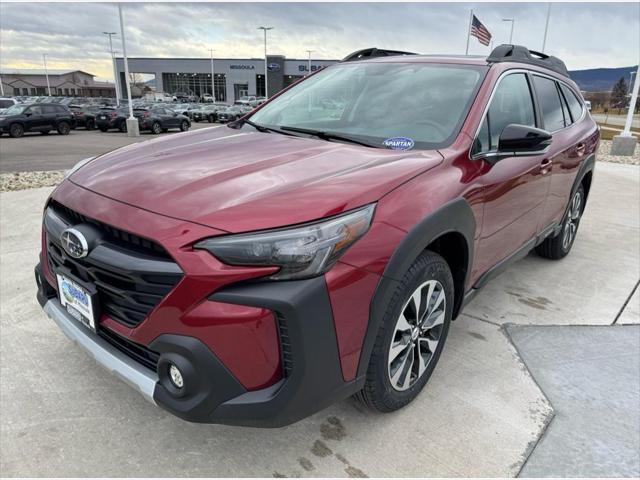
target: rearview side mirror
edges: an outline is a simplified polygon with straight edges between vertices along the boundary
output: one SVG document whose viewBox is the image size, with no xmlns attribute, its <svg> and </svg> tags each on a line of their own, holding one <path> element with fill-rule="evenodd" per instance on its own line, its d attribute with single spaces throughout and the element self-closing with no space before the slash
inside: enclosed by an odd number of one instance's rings
<svg viewBox="0 0 640 480">
<path fill-rule="evenodd" d="M 552 134 L 545 130 L 534 127 L 517 124 L 509 124 L 503 130 L 499 138 L 497 150 L 479 156 L 485 159 L 489 163 L 493 164 L 505 158 L 517 156 L 532 156 L 541 155 L 547 152 L 551 144 L 552 138 Z"/>
</svg>

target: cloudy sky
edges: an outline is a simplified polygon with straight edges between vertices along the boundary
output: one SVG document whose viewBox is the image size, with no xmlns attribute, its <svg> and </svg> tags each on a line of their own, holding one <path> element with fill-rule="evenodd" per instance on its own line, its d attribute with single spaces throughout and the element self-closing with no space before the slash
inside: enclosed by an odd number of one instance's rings
<svg viewBox="0 0 640 480">
<path fill-rule="evenodd" d="M 464 53 L 469 14 L 471 8 L 492 33 L 495 44 L 508 42 L 510 25 L 501 18 L 515 18 L 514 43 L 523 44 L 532 49 L 541 49 L 547 3 L 202 3 L 139 3 L 124 5 L 128 53 L 134 56 L 209 57 L 209 48 L 214 48 L 218 57 L 242 58 L 263 57 L 262 32 L 256 29 L 261 25 L 276 27 L 269 34 L 269 53 L 285 55 L 290 58 L 306 58 L 306 49 L 312 49 L 316 58 L 335 59 L 362 48 L 373 46 L 427 53 Z M 88 71 L 103 79 L 112 79 L 111 64 L 103 31 L 120 31 L 116 4 L 100 3 L 1 3 L 0 8 L 0 67 L 42 68 L 42 53 L 48 53 L 48 68 L 76 68 Z M 570 69 L 637 65 L 640 54 L 640 2 L 627 3 L 553 3 L 546 51 L 564 59 Z M 487 54 L 490 50 L 471 38 L 470 54 Z M 119 37 L 114 48 L 121 50 Z"/>
</svg>

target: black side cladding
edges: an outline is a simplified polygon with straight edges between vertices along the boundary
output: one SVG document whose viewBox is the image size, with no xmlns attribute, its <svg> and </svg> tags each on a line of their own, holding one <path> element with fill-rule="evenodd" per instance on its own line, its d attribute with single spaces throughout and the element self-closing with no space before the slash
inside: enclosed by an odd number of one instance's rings
<svg viewBox="0 0 640 480">
<path fill-rule="evenodd" d="M 386 309 L 400 280 L 413 262 L 427 246 L 439 237 L 450 232 L 456 232 L 463 235 L 467 244 L 468 256 L 465 280 L 466 286 L 471 269 L 474 253 L 474 241 L 476 226 L 475 217 L 467 201 L 463 198 L 457 198 L 448 202 L 414 226 L 401 242 L 391 257 L 377 286 L 371 302 L 370 315 L 358 367 L 358 377 L 366 375 L 370 357 L 373 349 L 376 337 Z M 454 308 L 458 311 L 461 307 L 463 295 L 456 295 L 457 302 Z"/>
</svg>

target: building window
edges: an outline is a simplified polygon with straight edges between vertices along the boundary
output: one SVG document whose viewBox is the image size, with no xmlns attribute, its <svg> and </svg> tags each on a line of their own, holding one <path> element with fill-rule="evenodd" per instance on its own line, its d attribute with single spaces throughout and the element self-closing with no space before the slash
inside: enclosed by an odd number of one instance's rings
<svg viewBox="0 0 640 480">
<path fill-rule="evenodd" d="M 22 92 L 23 95 L 25 96 L 29 95 L 29 89 L 25 87 L 23 87 Z"/>
<path fill-rule="evenodd" d="M 207 74 L 181 73 L 163 73 L 162 75 L 164 92 L 172 94 L 178 92 L 183 92 L 196 95 L 201 97 L 205 93 L 211 94 L 211 74 Z M 226 78 L 225 74 L 215 74 L 215 100 L 221 102 L 226 102 Z"/>
<path fill-rule="evenodd" d="M 264 74 L 259 74 L 257 75 L 256 76 L 256 96 L 266 97 L 265 96 L 265 89 Z"/>
<path fill-rule="evenodd" d="M 285 75 L 283 79 L 283 88 L 286 88 L 300 79 L 304 77 L 300 75 Z"/>
<path fill-rule="evenodd" d="M 19 96 L 20 94 L 20 89 L 16 87 L 14 87 L 13 90 L 14 92 L 14 96 Z"/>
</svg>

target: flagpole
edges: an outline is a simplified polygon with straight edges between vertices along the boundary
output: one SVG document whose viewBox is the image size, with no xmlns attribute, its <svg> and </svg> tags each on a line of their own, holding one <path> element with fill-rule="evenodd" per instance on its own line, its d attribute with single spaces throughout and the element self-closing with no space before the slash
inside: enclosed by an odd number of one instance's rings
<svg viewBox="0 0 640 480">
<path fill-rule="evenodd" d="M 468 55 L 469 48 L 470 34 L 472 24 L 473 14 L 473 9 L 471 9 L 470 12 L 469 27 L 468 25 L 467 39 L 466 46 L 465 55 Z"/>
<path fill-rule="evenodd" d="M 545 51 L 547 39 L 548 30 L 550 17 L 551 7 L 551 2 L 549 2 L 548 5 L 546 19 L 544 32 L 542 48 L 542 53 L 546 52 Z"/>
</svg>

